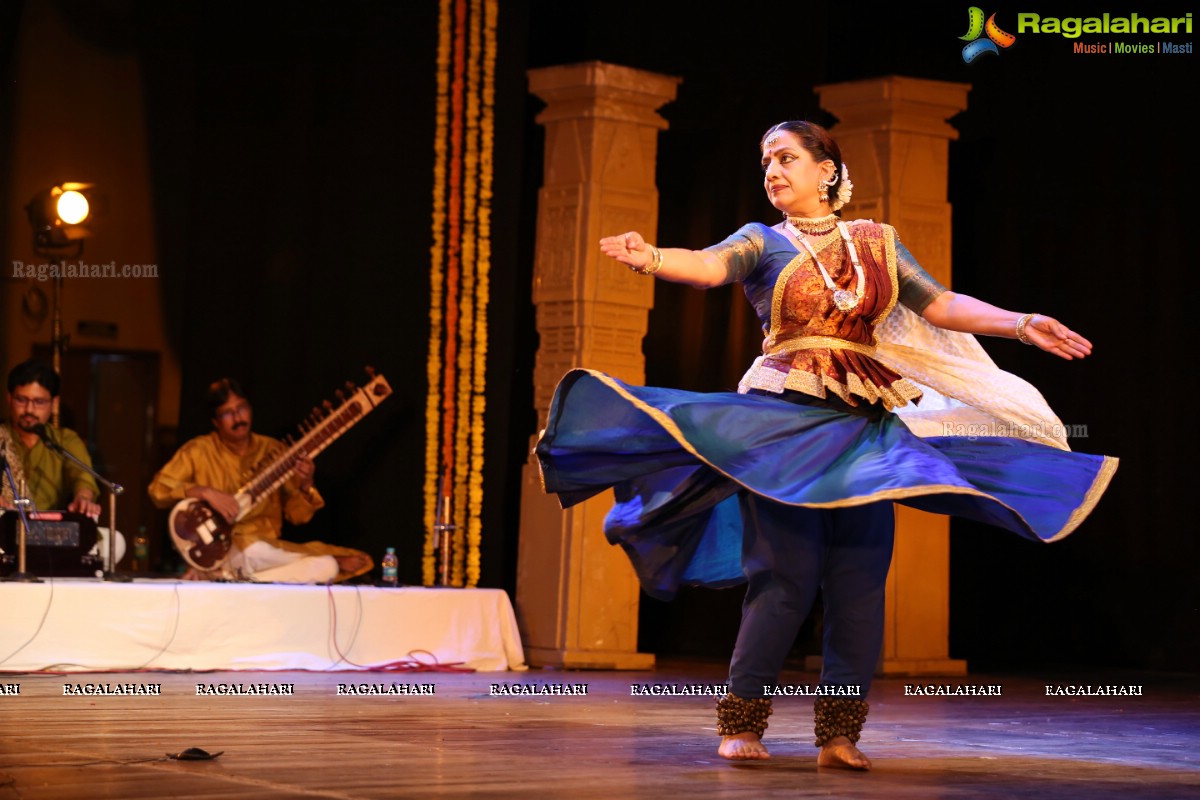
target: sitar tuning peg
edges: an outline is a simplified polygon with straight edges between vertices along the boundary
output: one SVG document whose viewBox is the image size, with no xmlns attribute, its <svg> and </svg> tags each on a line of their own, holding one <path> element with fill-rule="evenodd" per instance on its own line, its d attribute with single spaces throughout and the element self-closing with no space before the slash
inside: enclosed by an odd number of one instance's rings
<svg viewBox="0 0 1200 800">
<path fill-rule="evenodd" d="M 372 366 L 368 365 L 364 368 L 366 373 L 370 379 L 374 379 L 376 376 L 376 369 Z"/>
<path fill-rule="evenodd" d="M 335 395 L 336 395 L 340 404 L 345 401 L 345 396 L 344 392 L 340 389 L 335 391 Z"/>
<path fill-rule="evenodd" d="M 333 404 L 328 400 L 324 400 L 322 403 L 326 415 L 332 413 L 333 408 Z"/>
<path fill-rule="evenodd" d="M 353 394 L 357 389 L 356 385 L 352 382 L 348 381 L 345 384 L 345 389 L 349 394 Z"/>
</svg>

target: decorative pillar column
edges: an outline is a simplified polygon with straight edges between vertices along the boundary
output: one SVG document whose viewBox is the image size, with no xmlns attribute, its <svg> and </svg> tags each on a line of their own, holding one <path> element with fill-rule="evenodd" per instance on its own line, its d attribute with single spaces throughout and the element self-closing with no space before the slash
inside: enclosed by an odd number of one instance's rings
<svg viewBox="0 0 1200 800">
<path fill-rule="evenodd" d="M 655 110 L 674 99 L 679 79 L 599 62 L 530 70 L 530 91 L 548 104 L 536 120 L 546 128 L 544 183 L 539 195 L 533 293 L 540 343 L 534 374 L 538 429 L 544 428 L 553 391 L 562 375 L 572 367 L 595 368 L 635 384 L 645 382 L 642 343 L 653 298 L 653 281 L 600 254 L 600 237 L 636 229 L 653 242 L 656 235 L 658 195 L 655 184 L 657 136 L 668 124 Z M 613 502 L 611 491 L 565 511 L 542 489 L 538 467 L 532 455 L 523 470 L 517 590 L 517 610 L 526 657 L 534 665 L 605 669 L 649 669 L 655 656 L 636 652 L 640 585 L 623 551 L 607 543 L 601 525 Z"/>
<path fill-rule="evenodd" d="M 840 120 L 832 130 L 852 174 L 853 198 L 843 215 L 848 219 L 869 218 L 896 226 L 902 240 L 931 275 L 949 288 L 951 284 L 951 209 L 947 199 L 949 142 L 959 135 L 946 121 L 966 108 L 967 84 L 892 76 L 816 87 L 821 105 Z M 963 675 L 968 669 L 964 660 L 949 659 L 949 518 L 897 505 L 895 550 L 887 584 L 885 637 L 879 670 L 881 675 Z"/>
</svg>

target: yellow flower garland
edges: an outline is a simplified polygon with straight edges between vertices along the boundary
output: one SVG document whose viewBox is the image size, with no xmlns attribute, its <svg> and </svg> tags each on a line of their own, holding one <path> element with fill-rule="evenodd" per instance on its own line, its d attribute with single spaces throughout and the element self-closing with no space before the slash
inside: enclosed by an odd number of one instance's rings
<svg viewBox="0 0 1200 800">
<path fill-rule="evenodd" d="M 484 448 L 484 415 L 486 408 L 487 307 L 490 299 L 489 280 L 491 251 L 490 226 L 494 161 L 494 109 L 498 0 L 470 0 L 465 19 L 455 14 L 464 6 L 440 0 L 438 21 L 437 90 L 431 260 L 430 331 L 427 377 L 429 385 L 426 407 L 426 471 L 424 485 L 424 520 L 426 536 L 422 560 L 423 583 L 431 586 L 435 580 L 433 526 L 437 522 L 439 475 L 450 474 L 453 482 L 443 490 L 451 496 L 454 530 L 450 584 L 457 586 L 477 586 L 480 574 L 482 528 Z M 465 107 L 451 108 L 452 63 L 456 48 L 453 31 L 458 30 L 460 47 L 464 22 L 467 26 Z M 446 299 L 457 295 L 459 318 L 455 363 L 446 363 L 448 329 L 443 318 Z M 457 241 L 447 241 L 447 206 L 458 202 L 463 214 Z M 446 271 L 447 246 L 460 254 L 460 272 L 457 285 L 447 285 L 452 273 Z M 465 130 L 463 153 L 450 152 L 451 129 Z M 448 163 L 462 174 L 461 186 L 448 185 Z M 441 385 L 449 377 L 454 388 L 454 401 L 441 395 Z M 443 445 L 452 442 L 453 464 L 443 463 Z M 442 406 L 454 402 L 452 417 Z M 445 430 L 447 418 L 453 418 L 453 430 Z M 464 54 L 457 50 L 460 71 Z M 456 196 L 447 197 L 447 186 Z"/>
<path fill-rule="evenodd" d="M 460 301 L 461 324 L 459 329 L 457 407 L 455 438 L 455 518 L 459 523 L 455 530 L 452 551 L 451 580 L 454 586 L 465 586 L 465 575 L 467 530 L 473 519 L 469 511 L 470 465 L 472 461 L 472 372 L 473 363 L 472 352 L 475 341 L 475 331 L 476 222 L 478 203 L 480 41 L 482 24 L 480 0 L 471 0 L 469 11 L 467 79 L 465 114 L 465 138 L 463 196 L 464 220 L 462 235 L 462 267 Z"/>
<path fill-rule="evenodd" d="M 474 395 L 471 409 L 472 425 L 472 457 L 469 481 L 469 506 L 466 577 L 468 587 L 476 587 L 479 581 L 481 557 L 484 447 L 484 415 L 486 404 L 487 309 L 489 300 L 490 244 L 490 219 L 493 175 L 496 36 L 498 0 L 485 0 L 482 104 L 479 194 L 477 272 L 475 289 L 476 295 L 476 310 L 474 354 Z"/>
<path fill-rule="evenodd" d="M 427 367 L 428 390 L 426 408 L 426 466 L 424 486 L 424 510 L 423 519 L 426 536 L 422 552 L 422 583 L 428 586 L 434 583 L 435 570 L 432 534 L 438 507 L 438 460 L 441 398 L 440 394 L 443 284 L 445 279 L 443 265 L 445 256 L 447 131 L 448 126 L 451 7 L 450 0 L 441 0 L 439 7 L 437 61 L 437 89 L 434 149 L 435 158 L 434 167 L 430 288 L 430 334 Z"/>
</svg>

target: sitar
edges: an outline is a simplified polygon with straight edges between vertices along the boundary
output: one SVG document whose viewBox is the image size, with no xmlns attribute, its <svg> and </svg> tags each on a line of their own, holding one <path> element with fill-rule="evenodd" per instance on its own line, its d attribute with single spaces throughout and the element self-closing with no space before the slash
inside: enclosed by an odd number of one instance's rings
<svg viewBox="0 0 1200 800">
<path fill-rule="evenodd" d="M 290 436 L 282 449 L 267 460 L 234 495 L 239 511 L 234 521 L 228 521 L 205 501 L 197 498 L 186 498 L 175 505 L 170 513 L 168 525 L 174 546 L 189 566 L 204 571 L 220 569 L 228 559 L 233 543 L 232 533 L 234 525 L 275 492 L 292 476 L 301 460 L 313 458 L 357 423 L 393 392 L 384 377 L 368 367 L 369 382 L 361 388 L 347 382 L 346 391 L 336 391 L 339 402 L 336 409 L 328 399 L 300 424 L 300 438 L 293 441 Z"/>
</svg>

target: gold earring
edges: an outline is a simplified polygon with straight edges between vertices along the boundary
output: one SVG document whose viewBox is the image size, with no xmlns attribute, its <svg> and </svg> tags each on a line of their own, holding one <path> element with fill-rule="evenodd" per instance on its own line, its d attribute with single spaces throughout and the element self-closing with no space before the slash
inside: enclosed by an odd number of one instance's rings
<svg viewBox="0 0 1200 800">
<path fill-rule="evenodd" d="M 818 183 L 818 194 L 820 202 L 828 202 L 829 200 L 828 190 L 832 182 L 827 180 L 823 176 Z"/>
</svg>

